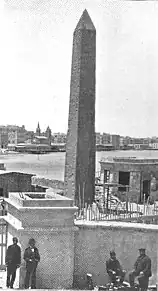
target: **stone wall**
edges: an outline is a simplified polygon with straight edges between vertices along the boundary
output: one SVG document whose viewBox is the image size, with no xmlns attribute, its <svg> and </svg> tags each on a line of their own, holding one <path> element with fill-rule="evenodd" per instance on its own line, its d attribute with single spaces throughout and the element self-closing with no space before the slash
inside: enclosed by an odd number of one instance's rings
<svg viewBox="0 0 158 291">
<path fill-rule="evenodd" d="M 64 182 L 59 180 L 50 179 L 36 176 L 33 176 L 32 179 L 32 184 L 45 187 L 49 188 L 58 189 L 64 190 Z"/>
<path fill-rule="evenodd" d="M 13 227 L 10 224 L 8 230 L 12 237 L 16 235 L 19 239 L 19 243 L 21 247 L 22 255 L 22 262 L 20 270 L 20 279 L 19 277 L 20 285 L 20 289 L 24 289 L 24 280 L 26 272 L 26 267 L 23 257 L 25 248 L 28 246 L 28 242 L 29 238 L 33 237 L 36 241 L 36 246 L 38 247 L 41 259 L 39 265 L 38 263 L 36 278 L 37 276 L 36 285 L 37 289 L 71 289 L 73 282 L 74 258 L 74 229 L 65 227 L 63 228 L 56 228 L 49 230 L 44 229 L 40 229 L 32 230 L 32 228 L 23 230 L 17 230 Z"/>
<path fill-rule="evenodd" d="M 83 223 L 79 221 L 75 223 L 79 230 L 75 234 L 75 260 L 74 279 L 74 283 L 80 288 L 84 288 L 86 280 L 86 273 L 92 273 L 95 283 L 100 285 L 108 283 L 109 279 L 106 270 L 106 261 L 109 257 L 110 250 L 115 249 L 117 256 L 121 263 L 123 267 L 127 271 L 126 278 L 127 280 L 128 278 L 129 271 L 133 269 L 134 263 L 138 255 L 138 248 L 143 246 L 146 248 L 146 252 L 152 260 L 152 271 L 153 275 L 150 279 L 150 284 L 156 284 L 157 278 L 157 252 L 158 248 L 157 243 L 158 226 L 130 223 L 108 222 L 83 222 Z"/>
<path fill-rule="evenodd" d="M 152 271 L 153 275 L 150 279 L 150 284 L 154 285 L 158 282 L 157 273 L 157 254 L 158 248 L 157 244 L 158 232 L 158 225 L 148 225 L 135 223 L 117 222 L 110 222 L 76 221 L 74 228 L 72 212 L 66 215 L 67 209 L 64 215 L 64 219 L 61 219 L 61 214 L 55 211 L 55 215 L 47 213 L 47 217 L 52 219 L 45 223 L 46 212 L 44 216 L 36 214 L 37 209 L 34 215 L 40 217 L 41 224 L 37 225 L 37 221 L 33 220 L 33 225 L 26 223 L 23 227 L 16 223 L 16 228 L 12 220 L 8 220 L 9 224 L 8 229 L 10 235 L 18 237 L 22 250 L 22 257 L 30 237 L 35 237 L 41 256 L 41 260 L 38 266 L 37 273 L 37 288 L 71 288 L 74 282 L 74 288 L 84 289 L 86 284 L 86 274 L 92 272 L 94 284 L 103 285 L 110 281 L 106 272 L 106 261 L 109 257 L 110 250 L 114 249 L 121 264 L 127 272 L 125 280 L 128 280 L 129 271 L 133 269 L 134 263 L 138 255 L 138 249 L 145 246 L 147 253 L 152 261 Z M 22 265 L 20 269 L 20 286 L 23 287 L 25 274 L 25 264 L 22 259 Z M 19 215 L 13 208 L 9 208 L 11 214 L 20 219 Z M 27 222 L 30 218 L 25 208 L 22 215 L 27 217 Z M 71 218 L 67 219 L 69 215 Z"/>
</svg>

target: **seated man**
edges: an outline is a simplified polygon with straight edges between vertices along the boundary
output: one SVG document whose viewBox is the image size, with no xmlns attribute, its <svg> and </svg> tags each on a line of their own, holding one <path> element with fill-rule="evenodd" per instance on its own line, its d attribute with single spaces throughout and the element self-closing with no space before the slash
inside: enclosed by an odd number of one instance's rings
<svg viewBox="0 0 158 291">
<path fill-rule="evenodd" d="M 136 276 L 138 279 L 141 291 L 146 291 L 148 288 L 149 280 L 149 276 L 150 278 L 152 274 L 151 271 L 151 260 L 145 253 L 145 248 L 141 248 L 139 249 L 140 255 L 137 259 L 134 265 L 134 269 L 129 275 L 129 282 L 131 287 L 135 286 L 134 285 L 134 282 Z"/>
<path fill-rule="evenodd" d="M 123 283 L 126 272 L 123 270 L 122 269 L 122 268 L 118 260 L 117 260 L 115 251 L 111 251 L 110 253 L 110 257 L 108 261 L 106 263 L 106 269 L 108 274 L 110 278 L 112 283 L 116 284 L 117 282 L 117 278 L 119 275 L 120 279 L 120 283 Z"/>
</svg>

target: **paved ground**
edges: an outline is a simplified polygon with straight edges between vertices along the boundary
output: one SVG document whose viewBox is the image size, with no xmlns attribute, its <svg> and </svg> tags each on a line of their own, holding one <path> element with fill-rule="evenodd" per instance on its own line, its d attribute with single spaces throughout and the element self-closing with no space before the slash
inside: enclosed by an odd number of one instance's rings
<svg viewBox="0 0 158 291">
<path fill-rule="evenodd" d="M 6 271 L 0 271 L 0 287 L 1 291 L 3 289 L 9 289 L 7 288 L 6 287 L 6 278 L 7 274 Z M 18 289 L 19 285 L 19 279 L 18 281 L 19 275 L 19 270 L 17 270 L 16 280 L 15 281 L 14 285 L 14 289 Z"/>
</svg>

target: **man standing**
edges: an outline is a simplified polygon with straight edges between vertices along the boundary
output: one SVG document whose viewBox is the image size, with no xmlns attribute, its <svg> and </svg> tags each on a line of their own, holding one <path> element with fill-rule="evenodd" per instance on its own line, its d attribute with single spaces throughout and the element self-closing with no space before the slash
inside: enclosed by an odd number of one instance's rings
<svg viewBox="0 0 158 291">
<path fill-rule="evenodd" d="M 134 265 L 134 269 L 129 275 L 129 282 L 131 287 L 135 286 L 134 285 L 134 284 L 135 277 L 139 278 L 138 279 L 141 291 L 146 291 L 148 287 L 149 281 L 149 277 L 153 276 L 152 275 L 151 268 L 151 260 L 145 253 L 145 248 L 140 248 L 139 250 L 140 254 L 136 261 Z"/>
<path fill-rule="evenodd" d="M 24 255 L 24 259 L 26 262 L 26 270 L 25 285 L 25 289 L 28 289 L 29 287 L 29 282 L 31 278 L 31 289 L 36 289 L 36 270 L 39 260 L 40 262 L 40 257 L 38 249 L 35 246 L 35 241 L 32 237 L 29 241 L 29 247 L 25 249 Z"/>
<path fill-rule="evenodd" d="M 115 251 L 110 251 L 110 257 L 108 261 L 106 262 L 106 266 L 107 272 L 110 278 L 112 283 L 116 284 L 117 282 L 117 277 L 120 277 L 120 283 L 123 283 L 124 279 L 126 273 L 124 269 L 123 271 L 122 268 L 118 260 L 117 260 Z"/>
<path fill-rule="evenodd" d="M 6 284 L 8 288 L 13 288 L 13 286 L 16 276 L 16 271 L 19 266 L 20 268 L 21 260 L 21 248 L 17 245 L 18 241 L 19 240 L 15 237 L 13 237 L 13 244 L 8 247 L 6 254 L 6 260 L 5 260 L 7 268 L 7 280 Z"/>
</svg>

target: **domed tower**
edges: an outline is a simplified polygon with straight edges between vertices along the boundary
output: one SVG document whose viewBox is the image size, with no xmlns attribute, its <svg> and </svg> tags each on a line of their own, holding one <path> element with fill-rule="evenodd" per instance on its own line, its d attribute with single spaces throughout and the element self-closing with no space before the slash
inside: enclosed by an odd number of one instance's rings
<svg viewBox="0 0 158 291">
<path fill-rule="evenodd" d="M 38 124 L 36 130 L 36 135 L 39 136 L 40 136 L 41 132 L 40 126 L 38 121 Z"/>
<path fill-rule="evenodd" d="M 51 130 L 49 126 L 48 126 L 46 130 L 45 135 L 48 139 L 49 143 L 50 146 L 51 144 Z"/>
</svg>

